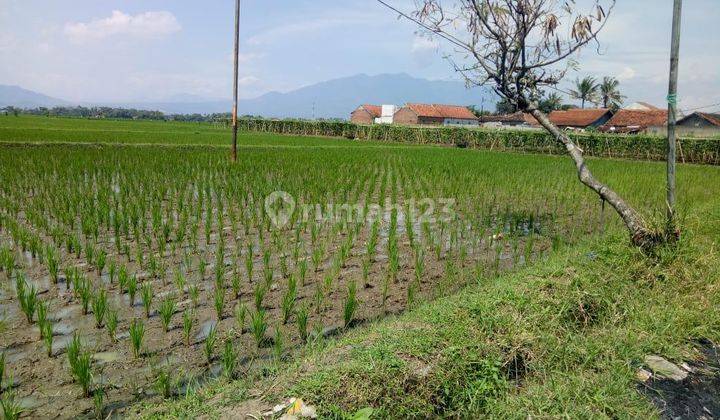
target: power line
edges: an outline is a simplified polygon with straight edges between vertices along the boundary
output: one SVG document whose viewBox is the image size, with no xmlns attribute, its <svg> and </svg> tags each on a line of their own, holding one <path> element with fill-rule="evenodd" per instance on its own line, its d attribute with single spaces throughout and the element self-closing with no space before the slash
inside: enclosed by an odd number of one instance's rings
<svg viewBox="0 0 720 420">
<path fill-rule="evenodd" d="M 716 106 L 720 106 L 720 102 L 714 104 L 697 107 L 693 108 L 684 109 L 680 110 L 684 113 L 698 110 L 716 107 Z"/>
</svg>

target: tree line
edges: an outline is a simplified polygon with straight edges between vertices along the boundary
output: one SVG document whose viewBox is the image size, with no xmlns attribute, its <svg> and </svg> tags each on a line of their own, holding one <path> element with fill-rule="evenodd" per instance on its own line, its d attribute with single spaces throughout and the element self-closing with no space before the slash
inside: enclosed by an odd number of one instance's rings
<svg viewBox="0 0 720 420">
<path fill-rule="evenodd" d="M 580 101 L 580 108 L 584 109 L 589 104 L 600 107 L 616 110 L 621 107 L 626 96 L 622 94 L 619 88 L 620 82 L 617 78 L 605 76 L 601 81 L 591 75 L 580 79 L 575 79 L 573 88 L 566 92 L 568 99 Z M 540 110 L 547 114 L 557 110 L 565 110 L 579 108 L 573 104 L 566 103 L 565 98 L 556 92 L 540 92 L 535 99 Z M 496 103 L 495 114 L 499 115 L 516 113 L 519 107 L 505 97 Z M 480 110 L 473 105 L 468 107 L 477 117 L 493 114 L 489 111 Z"/>
<path fill-rule="evenodd" d="M 99 119 L 121 119 L 144 120 L 171 121 L 198 122 L 209 122 L 224 123 L 230 120 L 231 116 L 231 112 L 223 113 L 199 114 L 200 113 L 188 114 L 168 114 L 155 110 L 144 110 L 131 108 L 99 107 L 70 106 L 46 107 L 40 107 L 28 109 L 10 106 L 4 108 L 0 108 L 0 113 L 7 115 L 28 115 L 54 117 L 65 117 Z M 251 115 L 245 115 L 241 118 L 261 118 Z"/>
</svg>

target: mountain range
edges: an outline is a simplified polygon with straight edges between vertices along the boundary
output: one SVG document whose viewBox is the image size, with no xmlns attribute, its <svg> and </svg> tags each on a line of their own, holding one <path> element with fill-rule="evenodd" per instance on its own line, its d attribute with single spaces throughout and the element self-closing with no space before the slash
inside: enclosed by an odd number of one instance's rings
<svg viewBox="0 0 720 420">
<path fill-rule="evenodd" d="M 242 115 L 260 115 L 265 117 L 286 118 L 349 118 L 349 114 L 360 104 L 391 104 L 400 105 L 410 102 L 473 105 L 487 109 L 493 109 L 497 100 L 494 94 L 480 88 L 467 89 L 463 82 L 419 79 L 403 73 L 371 76 L 363 74 L 326 81 L 283 93 L 279 92 L 269 92 L 256 98 L 239 100 L 238 113 Z M 75 103 L 51 97 L 16 86 L 0 85 L 0 107 L 13 106 L 25 108 L 80 105 L 85 106 L 105 106 L 151 110 L 158 110 L 168 114 L 181 114 L 227 112 L 231 109 L 231 101 L 222 99 L 206 99 L 193 95 L 185 94 L 175 95 L 166 101 L 126 103 Z"/>
</svg>

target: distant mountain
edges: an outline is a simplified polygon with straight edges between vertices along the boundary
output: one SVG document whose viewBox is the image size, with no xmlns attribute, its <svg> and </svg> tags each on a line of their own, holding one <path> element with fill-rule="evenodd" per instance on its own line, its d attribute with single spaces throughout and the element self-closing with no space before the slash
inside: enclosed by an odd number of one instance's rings
<svg viewBox="0 0 720 420">
<path fill-rule="evenodd" d="M 63 100 L 44 95 L 39 93 L 24 89 L 18 86 L 0 85 L 0 108 L 11 106 L 22 108 L 26 108 L 49 107 L 66 105 L 70 104 L 68 102 Z"/>
<path fill-rule="evenodd" d="M 406 74 L 385 74 L 374 76 L 359 75 L 331 80 L 300 88 L 286 93 L 271 92 L 253 99 L 240 100 L 237 113 L 282 118 L 349 118 L 349 114 L 360 104 L 389 104 L 402 105 L 408 102 L 416 102 L 484 106 L 485 109 L 494 109 L 497 100 L 494 94 L 479 88 L 467 89 L 464 83 L 456 81 L 433 81 L 411 77 Z M 192 95 L 181 94 L 172 96 L 165 101 L 151 102 L 91 104 L 118 107 L 157 110 L 170 114 L 176 113 L 181 114 L 227 112 L 231 109 L 231 100 L 208 100 Z M 0 90 L 0 105 L 6 100 Z M 23 105 L 30 108 L 34 105 Z M 22 105 L 7 103 L 16 106 Z"/>
</svg>

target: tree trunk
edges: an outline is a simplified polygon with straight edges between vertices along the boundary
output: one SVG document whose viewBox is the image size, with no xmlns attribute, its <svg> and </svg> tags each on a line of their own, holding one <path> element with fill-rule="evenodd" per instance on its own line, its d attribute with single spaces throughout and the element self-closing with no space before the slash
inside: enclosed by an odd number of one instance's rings
<svg viewBox="0 0 720 420">
<path fill-rule="evenodd" d="M 534 106 L 530 105 L 525 110 L 534 116 L 541 125 L 560 142 L 565 146 L 575 164 L 579 180 L 585 185 L 597 193 L 603 200 L 608 202 L 616 211 L 622 219 L 630 234 L 632 243 L 645 249 L 651 249 L 658 243 L 663 241 L 661 235 L 653 232 L 648 228 L 640 215 L 615 192 L 607 186 L 597 180 L 592 174 L 587 166 L 581 150 L 569 137 L 549 120 L 547 116 Z"/>
</svg>

